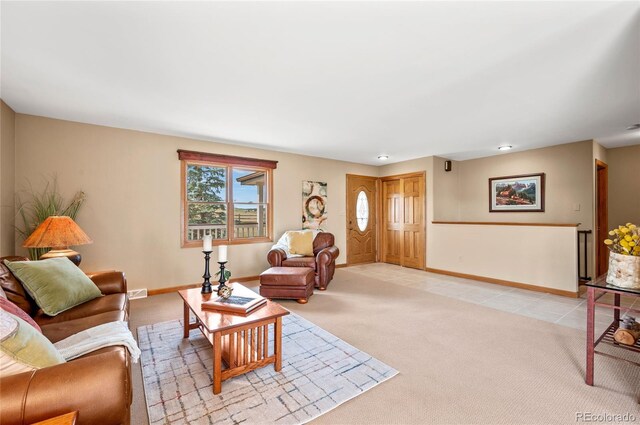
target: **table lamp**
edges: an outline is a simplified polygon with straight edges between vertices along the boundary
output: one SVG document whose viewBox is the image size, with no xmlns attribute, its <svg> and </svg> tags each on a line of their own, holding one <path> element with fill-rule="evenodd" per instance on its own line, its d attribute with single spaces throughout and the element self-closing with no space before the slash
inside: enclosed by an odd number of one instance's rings
<svg viewBox="0 0 640 425">
<path fill-rule="evenodd" d="M 66 257 L 70 259 L 74 264 L 79 265 L 81 261 L 81 255 L 77 252 L 68 248 L 70 246 L 89 244 L 93 242 L 85 232 L 68 216 L 50 216 L 42 222 L 24 242 L 22 247 L 29 248 L 52 248 L 50 251 L 40 256 L 40 260 L 49 258 Z"/>
</svg>

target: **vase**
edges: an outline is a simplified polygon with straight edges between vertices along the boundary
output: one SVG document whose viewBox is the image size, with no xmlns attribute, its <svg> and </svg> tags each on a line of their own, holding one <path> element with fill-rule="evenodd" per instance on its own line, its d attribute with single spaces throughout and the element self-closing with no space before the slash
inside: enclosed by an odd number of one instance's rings
<svg viewBox="0 0 640 425">
<path fill-rule="evenodd" d="M 634 289 L 640 289 L 640 256 L 623 255 L 618 253 L 610 252 L 609 259 L 609 267 L 606 282 L 619 287 Z"/>
</svg>

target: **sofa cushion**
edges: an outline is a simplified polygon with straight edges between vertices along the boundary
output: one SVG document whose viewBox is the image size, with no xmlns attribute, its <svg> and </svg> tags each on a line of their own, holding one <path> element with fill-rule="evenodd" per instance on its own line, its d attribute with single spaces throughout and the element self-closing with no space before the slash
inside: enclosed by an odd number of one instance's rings
<svg viewBox="0 0 640 425">
<path fill-rule="evenodd" d="M 48 324 L 77 319 L 85 318 L 102 313 L 109 312 L 117 312 L 121 311 L 128 312 L 128 300 L 126 294 L 120 293 L 102 296 L 89 301 L 65 311 L 53 317 L 46 315 L 43 311 L 39 311 L 34 318 L 37 323 L 42 327 Z"/>
<path fill-rule="evenodd" d="M 64 311 L 98 297 L 102 295 L 98 288 L 87 275 L 67 258 L 63 257 L 36 261 L 26 261 L 10 262 L 5 259 L 4 263 L 21 282 L 25 288 L 44 312 L 50 316 L 54 316 Z"/>
<path fill-rule="evenodd" d="M 288 231 L 287 234 L 288 248 L 290 253 L 295 255 L 312 256 L 313 254 L 313 232 L 309 231 Z"/>
<path fill-rule="evenodd" d="M 291 258 L 288 258 L 282 261 L 282 267 L 307 267 L 311 268 L 315 270 L 316 264 L 315 257 L 295 257 Z"/>
<path fill-rule="evenodd" d="M 0 285 L 4 291 L 7 298 L 9 300 L 31 316 L 38 310 L 37 306 L 34 301 L 27 293 L 22 285 L 5 265 L 3 260 L 16 261 L 29 261 L 26 257 L 9 256 L 0 258 Z"/>
<path fill-rule="evenodd" d="M 33 320 L 34 319 L 17 306 L 7 299 L 3 297 L 0 297 L 0 310 L 7 312 L 16 316 L 20 318 L 30 325 L 34 327 L 38 332 L 42 333 L 41 329 L 37 323 Z"/>
<path fill-rule="evenodd" d="M 1 353 L 0 364 L 0 373 L 5 376 L 65 363 L 65 360 L 51 342 L 33 327 L 18 317 L 4 311 L 0 311 L 0 349 Z"/>
<path fill-rule="evenodd" d="M 58 322 L 49 323 L 42 326 L 42 332 L 51 342 L 55 343 L 70 336 L 92 327 L 116 321 L 125 321 L 128 319 L 125 311 L 110 311 L 86 317 Z"/>
</svg>

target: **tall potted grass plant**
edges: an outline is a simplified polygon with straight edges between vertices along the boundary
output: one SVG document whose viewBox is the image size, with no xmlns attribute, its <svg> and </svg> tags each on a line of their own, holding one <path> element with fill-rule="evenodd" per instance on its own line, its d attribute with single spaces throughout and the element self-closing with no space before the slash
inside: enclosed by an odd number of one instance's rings
<svg viewBox="0 0 640 425">
<path fill-rule="evenodd" d="M 44 189 L 39 192 L 34 190 L 29 182 L 29 188 L 22 191 L 16 195 L 17 214 L 22 222 L 20 226 L 15 227 L 23 242 L 48 216 L 68 216 L 75 220 L 80 209 L 86 198 L 85 192 L 79 190 L 68 203 L 58 191 L 57 179 L 53 177 L 53 180 L 46 182 Z M 28 248 L 30 260 L 37 260 L 40 256 L 49 251 L 49 248 Z"/>
</svg>

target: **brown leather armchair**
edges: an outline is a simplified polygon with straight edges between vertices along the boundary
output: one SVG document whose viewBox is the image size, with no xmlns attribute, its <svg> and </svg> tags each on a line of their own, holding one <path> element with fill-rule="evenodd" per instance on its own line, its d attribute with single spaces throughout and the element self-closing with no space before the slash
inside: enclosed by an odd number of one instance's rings
<svg viewBox="0 0 640 425">
<path fill-rule="evenodd" d="M 62 364 L 0 378 L 0 425 L 20 425 L 32 423 L 78 410 L 77 425 L 88 425 L 95 424 L 110 425 L 129 424 L 132 396 L 130 355 L 124 346 L 113 346 L 98 350 Z M 44 336 L 54 343 L 90 327 L 113 321 L 128 320 L 129 306 L 126 280 L 123 272 L 109 271 L 88 274 L 104 295 L 68 310 L 54 317 L 46 316 L 38 307 L 16 278 L 4 264 L 2 260 L 6 258 L 11 261 L 28 260 L 23 257 L 2 257 L 0 261 L 0 284 L 8 299 L 34 318 L 41 328 Z"/>
<path fill-rule="evenodd" d="M 287 258 L 285 252 L 280 249 L 274 249 L 270 250 L 267 256 L 268 261 L 271 267 L 308 267 L 314 269 L 315 273 L 315 279 L 314 286 L 321 290 L 325 290 L 332 279 L 335 271 L 336 260 L 339 255 L 339 250 L 335 245 L 335 239 L 333 234 L 329 233 L 321 232 L 315 238 L 313 242 L 313 248 L 314 256 Z"/>
</svg>

